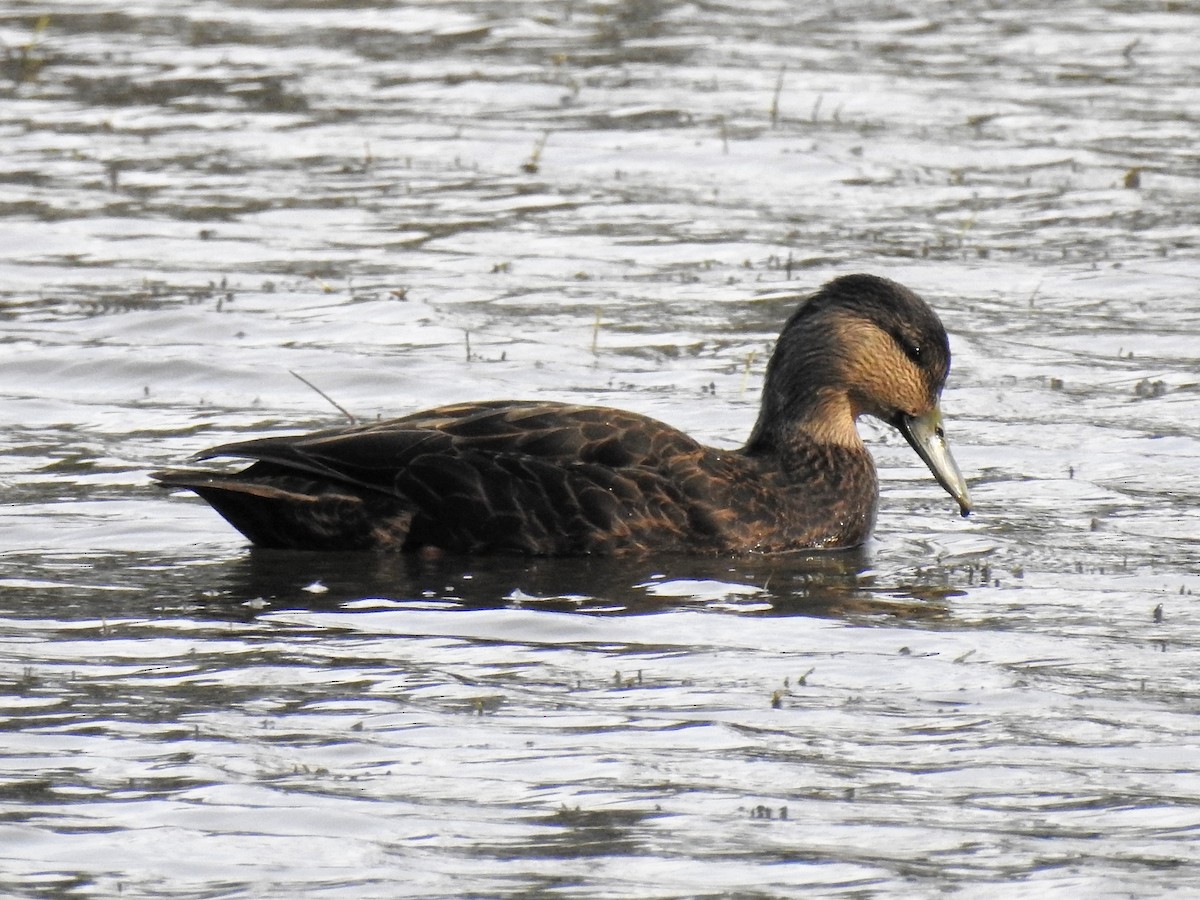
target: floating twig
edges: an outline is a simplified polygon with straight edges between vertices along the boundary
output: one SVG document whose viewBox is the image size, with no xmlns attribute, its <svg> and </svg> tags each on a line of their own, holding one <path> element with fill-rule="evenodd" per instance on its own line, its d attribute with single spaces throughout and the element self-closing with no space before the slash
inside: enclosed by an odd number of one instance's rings
<svg viewBox="0 0 1200 900">
<path fill-rule="evenodd" d="M 599 310 L 597 310 L 595 316 L 591 349 L 593 356 L 598 355 L 598 338 L 601 326 L 601 314 Z"/>
<path fill-rule="evenodd" d="M 780 66 L 774 91 L 770 111 L 770 121 L 773 128 L 777 123 L 779 118 L 780 108 L 779 104 L 785 76 L 787 69 L 786 64 Z"/>
<path fill-rule="evenodd" d="M 535 145 L 528 159 L 521 167 L 523 171 L 529 174 L 535 174 L 539 171 L 540 165 L 540 157 L 550 135 L 550 131 L 545 131 L 541 137 Z"/>
<path fill-rule="evenodd" d="M 751 350 L 747 355 L 744 367 L 741 385 L 739 393 L 744 394 L 747 388 L 753 362 L 756 354 L 756 350 Z"/>
<path fill-rule="evenodd" d="M 289 370 L 289 373 L 319 395 L 345 416 L 346 416 L 352 426 L 358 423 L 358 419 L 346 409 L 334 400 L 325 392 L 299 373 L 293 370 Z"/>
</svg>

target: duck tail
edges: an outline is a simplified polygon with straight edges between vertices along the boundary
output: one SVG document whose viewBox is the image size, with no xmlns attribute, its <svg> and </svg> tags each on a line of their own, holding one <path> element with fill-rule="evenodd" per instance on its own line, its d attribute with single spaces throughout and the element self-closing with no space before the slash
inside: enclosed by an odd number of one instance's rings
<svg viewBox="0 0 1200 900">
<path fill-rule="evenodd" d="M 294 474 L 256 472 L 252 470 L 227 475 L 196 470 L 162 470 L 150 475 L 163 488 L 190 490 L 206 501 L 209 505 L 255 545 L 266 548 L 338 551 L 351 550 L 402 549 L 413 515 L 399 499 Z"/>
</svg>

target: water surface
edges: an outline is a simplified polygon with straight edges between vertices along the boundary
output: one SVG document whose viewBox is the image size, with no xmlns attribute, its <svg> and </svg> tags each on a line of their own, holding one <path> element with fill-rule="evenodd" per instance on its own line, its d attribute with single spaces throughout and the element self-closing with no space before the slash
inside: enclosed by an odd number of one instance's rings
<svg viewBox="0 0 1200 900">
<path fill-rule="evenodd" d="M 0 212 L 0 654 L 0 887 L 11 896 L 250 897 L 826 895 L 1190 896 L 1200 892 L 1200 740 L 1197 736 L 1200 413 L 1196 370 L 1200 272 L 1197 11 L 1184 3 L 503 3 L 145 3 L 1 3 Z M 910 284 L 936 306 L 950 330 L 955 366 L 943 401 L 951 440 L 977 506 L 965 522 L 896 433 L 863 423 L 884 483 L 877 537 L 862 553 L 759 561 L 436 561 L 253 551 L 202 503 L 154 490 L 145 473 L 230 438 L 335 425 L 341 415 L 289 372 L 300 373 L 364 420 L 470 398 L 527 397 L 618 405 L 659 417 L 723 447 L 745 440 L 771 342 L 799 293 L 847 271 L 872 271 Z"/>
</svg>

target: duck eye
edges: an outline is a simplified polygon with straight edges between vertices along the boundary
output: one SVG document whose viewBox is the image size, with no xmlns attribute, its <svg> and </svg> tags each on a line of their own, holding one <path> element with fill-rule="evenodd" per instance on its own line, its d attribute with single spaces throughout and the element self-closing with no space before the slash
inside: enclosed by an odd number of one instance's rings
<svg viewBox="0 0 1200 900">
<path fill-rule="evenodd" d="M 889 334 L 895 343 L 913 363 L 919 367 L 923 365 L 924 355 L 924 348 L 915 335 L 909 334 L 901 330 L 890 330 Z"/>
</svg>

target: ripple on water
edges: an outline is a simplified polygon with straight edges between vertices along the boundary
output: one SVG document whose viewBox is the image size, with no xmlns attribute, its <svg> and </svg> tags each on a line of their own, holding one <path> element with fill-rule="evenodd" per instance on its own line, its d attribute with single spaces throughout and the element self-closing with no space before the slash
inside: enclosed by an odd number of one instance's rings
<svg viewBox="0 0 1200 900">
<path fill-rule="evenodd" d="M 65 2 L 0 15 L 3 63 L 0 278 L 0 728 L 0 886 L 5 894 L 348 896 L 969 893 L 1027 896 L 1193 895 L 1200 891 L 1197 743 L 1197 429 L 1193 9 L 1185 4 L 869 4 L 844 17 L 829 7 L 754 0 L 690 15 L 678 4 L 505 4 L 460 6 L 213 4 L 189 11 L 152 2 L 118 12 Z M 895 433 L 864 424 L 884 485 L 876 540 L 862 554 L 756 561 L 412 560 L 253 552 L 201 503 L 151 489 L 144 473 L 231 438 L 342 421 L 292 370 L 365 419 L 463 399 L 510 396 L 606 403 L 649 413 L 726 447 L 745 440 L 770 344 L 800 292 L 838 273 L 867 269 L 910 283 L 935 304 L 950 329 L 956 365 L 944 399 L 948 431 L 977 503 L 964 522 Z"/>
</svg>

